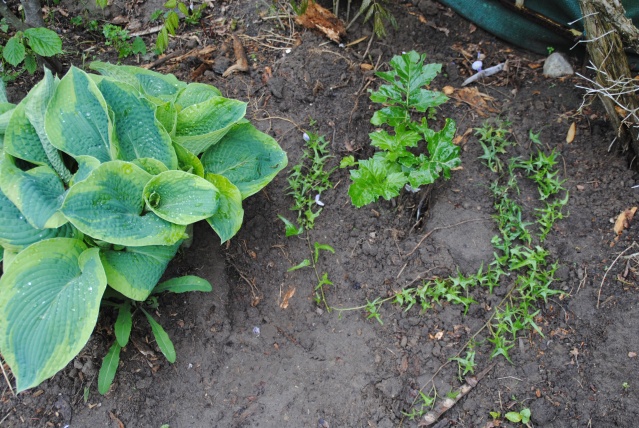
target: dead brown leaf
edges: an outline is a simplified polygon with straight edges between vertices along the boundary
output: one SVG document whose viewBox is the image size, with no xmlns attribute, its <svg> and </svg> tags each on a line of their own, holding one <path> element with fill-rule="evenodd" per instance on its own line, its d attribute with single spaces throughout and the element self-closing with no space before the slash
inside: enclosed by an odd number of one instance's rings
<svg viewBox="0 0 639 428">
<path fill-rule="evenodd" d="M 292 287 L 285 293 L 279 305 L 281 309 L 287 309 L 289 305 L 289 301 L 294 295 L 296 291 L 296 287 Z"/>
<path fill-rule="evenodd" d="M 462 146 L 465 145 L 468 138 L 472 133 L 473 132 L 473 128 L 468 128 L 464 133 L 460 135 L 458 134 L 453 140 L 453 144 Z"/>
<path fill-rule="evenodd" d="M 630 223 L 632 220 L 637 210 L 637 207 L 632 207 L 632 208 L 625 210 L 621 213 L 620 213 L 615 222 L 613 229 L 618 238 L 624 230 L 630 227 Z"/>
<path fill-rule="evenodd" d="M 331 40 L 337 43 L 339 43 L 342 36 L 346 34 L 344 23 L 329 10 L 319 5 L 312 0 L 309 0 L 308 4 L 304 13 L 295 18 L 296 23 L 310 29 L 316 29 L 322 32 Z"/>
<path fill-rule="evenodd" d="M 488 104 L 488 102 L 493 102 L 494 98 L 486 94 L 482 93 L 475 87 L 466 87 L 457 91 L 452 98 L 467 104 L 475 110 L 479 116 L 485 117 L 492 113 L 498 113 L 497 109 Z"/>
<path fill-rule="evenodd" d="M 575 137 L 576 131 L 576 123 L 574 122 L 573 121 L 569 128 L 566 138 L 566 143 L 570 144 L 571 143 L 573 142 Z"/>
<path fill-rule="evenodd" d="M 369 71 L 373 69 L 375 67 L 371 64 L 367 63 L 363 63 L 361 64 L 360 65 L 360 69 L 363 71 Z"/>
</svg>

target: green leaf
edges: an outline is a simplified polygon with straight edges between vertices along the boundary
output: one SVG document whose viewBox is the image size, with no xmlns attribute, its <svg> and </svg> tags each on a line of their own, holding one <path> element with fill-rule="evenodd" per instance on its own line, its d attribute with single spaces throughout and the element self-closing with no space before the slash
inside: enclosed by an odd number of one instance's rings
<svg viewBox="0 0 639 428">
<path fill-rule="evenodd" d="M 167 15 L 165 21 L 165 27 L 169 34 L 174 35 L 176 34 L 176 31 L 179 25 L 179 16 L 174 11 L 170 11 Z"/>
<path fill-rule="evenodd" d="M 390 107 L 385 107 L 380 110 L 376 111 L 371 119 L 371 123 L 376 126 L 380 126 L 386 124 L 392 127 L 399 126 L 409 121 L 409 116 L 406 110 L 402 107 L 392 106 L 388 106 Z"/>
<path fill-rule="evenodd" d="M 437 167 L 447 179 L 450 177 L 450 170 L 461 165 L 460 154 L 460 148 L 453 144 L 452 140 L 456 131 L 456 125 L 454 121 L 450 119 L 446 119 L 445 125 L 439 132 L 433 133 L 425 133 L 425 137 L 428 142 L 427 146 L 431 161 L 437 163 Z"/>
<path fill-rule="evenodd" d="M 164 292 L 182 293 L 195 291 L 206 292 L 210 292 L 212 289 L 210 282 L 200 277 L 190 275 L 177 278 L 170 279 L 159 284 L 153 289 L 152 294 L 158 294 Z"/>
<path fill-rule="evenodd" d="M 111 77 L 121 82 L 129 84 L 147 96 L 157 98 L 163 101 L 174 101 L 180 89 L 185 88 L 187 84 L 178 80 L 173 74 L 163 74 L 139 67 L 123 65 L 115 65 L 98 61 L 94 61 L 88 66 L 92 69 L 105 76 Z"/>
<path fill-rule="evenodd" d="M 127 301 L 121 305 L 118 310 L 118 315 L 114 325 L 114 331 L 116 338 L 117 342 L 121 347 L 125 347 L 128 343 L 132 327 L 132 320 L 131 303 Z"/>
<path fill-rule="evenodd" d="M 167 102 L 157 105 L 155 112 L 156 118 L 163 127 L 166 132 L 170 135 L 174 135 L 177 121 L 177 110 L 175 104 L 171 101 L 167 101 Z"/>
<path fill-rule="evenodd" d="M 384 161 L 382 156 L 376 156 L 367 160 L 359 160 L 359 169 L 350 171 L 352 182 L 348 192 L 354 205 L 359 208 L 365 205 L 375 201 L 380 197 L 388 200 L 398 195 L 401 189 L 407 182 L 406 176 L 401 172 L 396 164 L 389 164 Z"/>
<path fill-rule="evenodd" d="M 240 190 L 243 199 L 256 193 L 268 184 L 287 164 L 287 156 L 274 139 L 258 130 L 249 123 L 242 123 L 233 127 L 224 138 L 205 152 L 201 158 L 205 172 L 222 175 L 229 179 Z"/>
<path fill-rule="evenodd" d="M 4 151 L 14 157 L 25 160 L 36 165 L 51 165 L 37 131 L 29 120 L 26 112 L 27 104 L 32 97 L 30 93 L 23 101 L 16 106 L 10 118 L 5 132 L 4 141 Z M 32 91 L 36 90 L 37 86 Z"/>
<path fill-rule="evenodd" d="M 219 192 L 219 198 L 217 211 L 214 215 L 205 219 L 218 235 L 222 244 L 230 239 L 238 232 L 242 225 L 244 211 L 242 205 L 242 196 L 239 189 L 225 177 L 220 175 L 207 173 L 204 177 L 215 186 Z"/>
<path fill-rule="evenodd" d="M 108 0 L 96 0 L 96 3 L 101 9 L 105 9 L 106 8 L 108 4 Z"/>
<path fill-rule="evenodd" d="M 81 240 L 66 238 L 53 238 L 33 244 L 18 254 L 0 279 L 0 350 L 15 376 L 18 392 L 35 386 L 55 374 L 77 355 L 89 339 L 97 320 L 102 295 L 106 287 L 106 276 L 101 265 L 97 248 L 88 249 Z"/>
<path fill-rule="evenodd" d="M 291 272 L 302 268 L 311 266 L 311 263 L 309 259 L 305 259 L 297 265 L 292 267 L 287 270 L 287 272 Z"/>
<path fill-rule="evenodd" d="M 73 186 L 74 184 L 84 180 L 89 176 L 91 172 L 101 165 L 100 161 L 93 157 L 84 155 L 75 157 L 75 160 L 78 164 L 76 173 L 73 176 L 69 183 L 69 186 Z"/>
<path fill-rule="evenodd" d="M 200 154 L 215 144 L 239 121 L 244 117 L 246 110 L 246 103 L 236 100 L 219 97 L 213 97 L 203 102 L 191 105 L 178 111 L 176 128 L 174 140 L 196 155 Z"/>
<path fill-rule="evenodd" d="M 112 344 L 112 345 L 103 360 L 98 376 L 98 390 L 100 394 L 104 395 L 108 392 L 115 377 L 119 364 L 121 347 L 117 341 Z"/>
<path fill-rule="evenodd" d="M 114 289 L 130 299 L 143 301 L 147 299 L 165 271 L 168 264 L 174 257 L 179 247 L 179 243 L 169 246 L 161 245 L 137 247 L 126 247 L 123 251 L 109 250 L 102 250 L 100 254 L 102 263 L 107 276 L 108 284 Z"/>
<path fill-rule="evenodd" d="M 518 423 L 522 421 L 522 419 L 521 415 L 517 412 L 509 412 L 505 414 L 505 418 L 509 420 L 511 422 Z"/>
<path fill-rule="evenodd" d="M 0 188 L 7 198 L 11 200 L 33 227 L 38 228 L 56 228 L 66 223 L 67 219 L 59 211 L 66 191 L 57 174 L 49 166 L 42 166 L 23 171 L 16 167 L 14 159 L 5 154 L 4 159 L 0 165 Z"/>
<path fill-rule="evenodd" d="M 25 47 L 20 37 L 17 34 L 9 39 L 2 50 L 2 54 L 4 59 L 10 64 L 15 67 L 17 66 L 24 60 L 26 52 Z"/>
<path fill-rule="evenodd" d="M 334 254 L 335 252 L 334 248 L 327 244 L 320 244 L 316 242 L 314 244 L 314 262 L 317 263 L 319 256 L 321 250 L 328 251 Z"/>
<path fill-rule="evenodd" d="M 180 2 L 177 5 L 179 11 L 186 16 L 190 15 L 189 14 L 189 11 L 187 7 L 184 3 Z"/>
<path fill-rule="evenodd" d="M 107 104 L 95 83 L 89 77 L 85 72 L 73 66 L 59 83 L 52 98 L 49 103 L 45 116 L 45 130 L 52 144 L 57 148 L 73 156 L 86 155 L 92 156 L 103 162 L 111 160 L 111 142 L 112 124 L 107 112 Z"/>
<path fill-rule="evenodd" d="M 56 229 L 52 228 L 40 229 L 35 228 L 25 219 L 23 215 L 18 209 L 5 195 L 0 192 L 0 245 L 9 250 L 18 252 L 32 244 L 43 240 L 58 237 L 76 238 L 81 239 L 82 235 L 73 226 L 68 223 Z"/>
<path fill-rule="evenodd" d="M 50 70 L 45 67 L 43 80 L 36 84 L 25 99 L 25 114 L 31 124 L 39 137 L 39 142 L 48 160 L 48 164 L 58 173 L 64 182 L 68 182 L 71 178 L 71 174 L 64 163 L 60 152 L 51 143 L 45 129 L 45 116 L 47 107 L 54 94 L 60 79 L 54 78 Z"/>
<path fill-rule="evenodd" d="M 145 315 L 150 325 L 157 344 L 161 351 L 165 357 L 170 363 L 174 363 L 176 360 L 176 355 L 175 350 L 173 344 L 168 335 L 162 327 L 148 312 L 141 308 L 142 311 Z"/>
<path fill-rule="evenodd" d="M 177 7 L 177 0 L 168 0 L 164 5 L 164 7 L 168 9 L 172 9 L 176 7 Z"/>
<path fill-rule="evenodd" d="M 144 188 L 143 193 L 147 208 L 163 219 L 172 223 L 183 225 L 187 225 L 213 216 L 217 212 L 220 192 L 210 181 L 193 174 L 178 170 L 170 170 L 157 175 L 150 179 Z"/>
<path fill-rule="evenodd" d="M 132 43 L 132 52 L 133 54 L 137 54 L 146 55 L 147 52 L 145 43 L 143 39 L 141 37 L 137 36 L 138 37 L 135 37 Z"/>
<path fill-rule="evenodd" d="M 285 233 L 286 237 L 295 236 L 297 236 L 303 233 L 304 229 L 302 226 L 297 227 L 297 226 L 290 221 L 284 217 L 278 214 L 278 218 L 285 224 Z"/>
<path fill-rule="evenodd" d="M 64 214 L 74 226 L 84 233 L 94 238 L 114 244 L 128 246 L 171 245 L 183 238 L 185 227 L 165 221 L 152 212 L 143 212 L 145 205 L 143 197 L 144 186 L 151 179 L 151 175 L 132 163 L 121 161 L 112 161 L 100 165 L 84 180 L 71 187 L 61 209 Z"/>
<path fill-rule="evenodd" d="M 29 28 L 24 31 L 24 35 L 28 40 L 29 47 L 37 54 L 44 57 L 50 57 L 62 53 L 62 41 L 56 32 L 42 27 L 36 28 Z"/>
<path fill-rule="evenodd" d="M 118 159 L 130 161 L 140 158 L 154 158 L 164 163 L 168 169 L 177 169 L 177 159 L 170 136 L 160 124 L 155 115 L 155 105 L 142 97 L 134 87 L 105 77 L 98 86 L 113 114 L 115 145 Z"/>
<path fill-rule="evenodd" d="M 24 62 L 24 66 L 26 70 L 27 70 L 29 74 L 33 74 L 37 69 L 37 61 L 34 55 L 32 54 L 27 54 L 25 57 Z"/>
<path fill-rule="evenodd" d="M 222 93 L 214 86 L 206 84 L 194 82 L 189 84 L 181 91 L 176 100 L 175 103 L 183 109 L 193 105 L 207 101 L 215 97 L 221 97 Z"/>
<path fill-rule="evenodd" d="M 178 161 L 178 165 L 179 169 L 196 175 L 204 178 L 204 168 L 199 158 L 189 151 L 183 147 L 176 143 L 174 143 L 174 148 L 177 155 Z"/>
<path fill-rule="evenodd" d="M 168 171 L 168 169 L 165 164 L 158 160 L 153 158 L 140 158 L 132 161 L 132 163 L 138 166 L 148 173 L 153 176 Z"/>
<path fill-rule="evenodd" d="M 156 39 L 156 48 L 157 52 L 161 54 L 162 53 L 167 49 L 169 41 L 168 38 L 168 32 L 167 27 L 163 26 L 158 34 L 157 38 Z"/>
</svg>

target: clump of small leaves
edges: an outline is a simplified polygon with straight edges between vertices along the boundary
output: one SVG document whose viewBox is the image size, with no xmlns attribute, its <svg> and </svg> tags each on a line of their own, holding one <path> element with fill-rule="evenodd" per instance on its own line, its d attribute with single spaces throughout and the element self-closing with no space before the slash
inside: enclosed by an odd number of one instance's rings
<svg viewBox="0 0 639 428">
<path fill-rule="evenodd" d="M 356 161 L 352 155 L 344 158 L 341 163 L 341 167 L 358 166 L 350 172 L 352 182 L 348 192 L 354 205 L 358 208 L 373 202 L 382 197 L 387 200 L 397 196 L 404 187 L 409 186 L 414 192 L 422 186 L 434 183 L 440 177 L 449 178 L 451 170 L 460 166 L 460 149 L 452 143 L 456 128 L 455 122 L 447 118 L 442 129 L 436 132 L 429 127 L 428 118 L 434 116 L 435 108 L 449 99 L 442 93 L 425 89 L 441 70 L 441 64 L 425 64 L 426 56 L 413 51 L 392 58 L 390 62 L 391 71 L 375 73 L 387 83 L 371 93 L 370 99 L 374 102 L 385 106 L 374 113 L 371 122 L 374 126 L 390 128 L 390 132 L 384 129 L 380 129 L 370 134 L 371 144 L 379 150 L 369 159 Z M 421 121 L 415 121 L 411 118 L 415 114 L 422 114 Z M 425 145 L 425 150 L 415 154 L 420 143 Z"/>
<path fill-rule="evenodd" d="M 133 54 L 146 54 L 146 45 L 141 37 L 135 37 L 131 43 L 128 30 L 126 30 L 116 25 L 110 24 L 105 24 L 103 27 L 103 34 L 106 40 L 105 44 L 108 46 L 113 46 L 118 52 L 118 58 L 120 59 L 125 58 Z"/>
<path fill-rule="evenodd" d="M 166 12 L 163 14 L 156 11 L 152 16 L 152 20 L 163 19 L 164 24 L 158 34 L 156 41 L 156 52 L 160 54 L 167 50 L 169 39 L 169 34 L 175 36 L 177 30 L 179 26 L 180 17 L 177 12 L 182 13 L 184 21 L 187 25 L 197 25 L 201 19 L 203 11 L 206 7 L 206 3 L 202 3 L 199 7 L 195 8 L 192 1 L 188 7 L 185 2 L 174 0 L 168 0 L 164 5 Z"/>
<path fill-rule="evenodd" d="M 484 152 L 479 158 L 483 160 L 491 171 L 499 173 L 503 172 L 503 164 L 501 160 L 498 156 L 506 153 L 506 148 L 514 143 L 508 141 L 509 131 L 510 122 L 506 121 L 498 121 L 495 123 L 490 123 L 486 122 L 482 127 L 475 129 L 480 144 Z"/>
<path fill-rule="evenodd" d="M 313 229 L 315 220 L 320 214 L 324 205 L 320 198 L 323 192 L 333 187 L 329 177 L 337 168 L 327 168 L 327 162 L 332 157 L 329 153 L 329 142 L 321 135 L 307 131 L 304 135 L 305 146 L 300 161 L 292 167 L 288 177 L 289 189 L 288 194 L 292 196 L 294 201 L 291 210 L 296 211 L 299 228 L 294 228 L 296 234 L 301 234 L 303 230 Z"/>
</svg>

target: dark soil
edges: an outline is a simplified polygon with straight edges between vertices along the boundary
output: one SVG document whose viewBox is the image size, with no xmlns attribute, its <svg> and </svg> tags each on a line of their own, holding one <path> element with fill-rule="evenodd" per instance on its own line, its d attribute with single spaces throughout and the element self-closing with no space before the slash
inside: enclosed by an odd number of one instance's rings
<svg viewBox="0 0 639 428">
<path fill-rule="evenodd" d="M 335 286 L 325 288 L 327 303 L 336 308 L 357 307 L 420 279 L 460 272 L 472 273 L 493 259 L 492 237 L 497 234 L 488 184 L 496 177 L 477 158 L 483 153 L 472 130 L 489 118 L 508 119 L 517 145 L 509 149 L 509 156 L 526 156 L 537 149 L 528 139 L 529 130 L 540 131 L 544 147 L 560 152 L 560 169 L 570 194 L 569 217 L 557 223 L 545 245 L 560 266 L 554 286 L 568 295 L 550 298 L 536 319 L 545 336 L 530 332 L 520 337 L 511 352 L 512 364 L 499 356 L 491 361 L 489 343 L 477 347 L 477 373 L 496 363 L 472 391 L 441 417 L 437 427 L 489 427 L 492 413 L 531 408 L 533 427 L 632 427 L 639 418 L 639 322 L 638 291 L 632 259 L 619 258 L 602 283 L 603 276 L 619 254 L 636 240 L 633 226 L 613 245 L 612 219 L 636 202 L 633 187 L 639 180 L 624 157 L 608 150 L 614 136 L 598 103 L 577 112 L 583 101 L 577 78 L 545 79 L 539 66 L 544 58 L 505 44 L 436 3 L 421 0 L 421 9 L 405 2 L 390 7 L 399 25 L 384 39 L 341 47 L 313 32 L 290 26 L 291 20 L 282 16 L 283 30 L 265 3 L 240 1 L 214 2 L 200 28 L 185 29 L 173 41 L 172 50 L 212 44 L 220 48 L 212 54 L 217 67 L 234 62 L 232 52 L 221 53 L 233 18 L 249 57 L 251 71 L 224 78 L 210 69 L 196 79 L 219 87 L 226 96 L 249 102 L 249 119 L 277 139 L 288 154 L 290 167 L 301 159 L 303 130 L 315 130 L 331 141 L 332 167 L 347 153 L 367 159 L 372 153 L 368 136 L 373 108 L 366 91 L 379 85 L 372 71 L 362 71 L 362 62 L 384 67 L 393 55 L 414 49 L 428 54 L 428 61 L 442 63 L 444 71 L 432 84 L 437 90 L 446 85 L 460 88 L 471 67 L 460 51 L 485 53 L 487 66 L 509 59 L 511 70 L 476 86 L 493 99 L 481 108 L 452 100 L 437 112 L 436 129 L 447 116 L 457 121 L 462 146 L 463 169 L 433 187 L 426 217 L 416 224 L 415 211 L 421 195 L 402 195 L 393 202 L 381 201 L 359 209 L 353 207 L 348 196 L 348 171 L 337 169 L 331 178 L 335 188 L 320 195 L 325 204 L 309 240 L 333 246 L 335 253 L 322 252 L 317 269 L 328 274 Z M 212 427 L 375 427 L 417 426 L 406 417 L 420 388 L 443 395 L 460 387 L 456 364 L 446 364 L 488 320 L 509 286 L 505 283 L 491 294 L 481 288 L 472 292 L 477 303 L 464 315 L 462 307 L 443 302 L 423 314 L 388 304 L 381 308 L 382 325 L 366 318 L 365 311 L 330 312 L 314 303 L 315 273 L 309 269 L 286 272 L 310 254 L 305 239 L 286 238 L 278 214 L 293 218 L 285 171 L 261 192 L 246 200 L 244 226 L 224 247 L 206 224 L 197 224 L 194 244 L 172 263 L 166 276 L 197 274 L 213 283 L 213 293 L 163 296 L 156 314 L 172 338 L 179 358 L 174 365 L 164 361 L 145 322 L 134 325 L 134 343 L 123 350 L 121 364 L 111 391 L 105 397 L 97 393 L 97 371 L 112 340 L 113 313 L 105 311 L 89 344 L 67 368 L 38 387 L 15 396 L 4 386 L 0 402 L 0 425 L 10 427 Z M 100 34 L 73 27 L 61 13 L 54 14 L 55 23 L 65 34 L 66 63 L 83 67 L 82 56 L 116 61 L 113 51 L 103 49 Z M 108 10 L 108 20 L 123 14 L 142 21 L 156 6 L 117 1 Z M 188 80 L 200 61 L 167 62 L 158 69 Z M 371 34 L 369 23 L 350 28 L 345 44 Z M 10 88 L 17 98 L 30 82 L 20 80 Z M 577 122 L 576 140 L 565 143 L 570 123 Z M 533 193 L 523 203 L 529 215 L 536 206 Z M 58 8 L 73 16 L 84 11 L 64 4 Z M 296 289 L 285 310 L 279 304 L 290 289 Z M 587 73 L 580 61 L 576 70 Z"/>
</svg>

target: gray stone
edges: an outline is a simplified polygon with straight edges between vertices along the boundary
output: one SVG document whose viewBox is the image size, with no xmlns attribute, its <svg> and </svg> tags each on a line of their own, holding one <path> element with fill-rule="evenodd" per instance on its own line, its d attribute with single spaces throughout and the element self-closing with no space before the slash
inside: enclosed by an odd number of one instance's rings
<svg viewBox="0 0 639 428">
<path fill-rule="evenodd" d="M 543 71 L 544 76 L 554 78 L 570 75 L 574 74 L 574 70 L 564 55 L 558 52 L 554 52 L 547 58 L 544 64 Z"/>
</svg>

